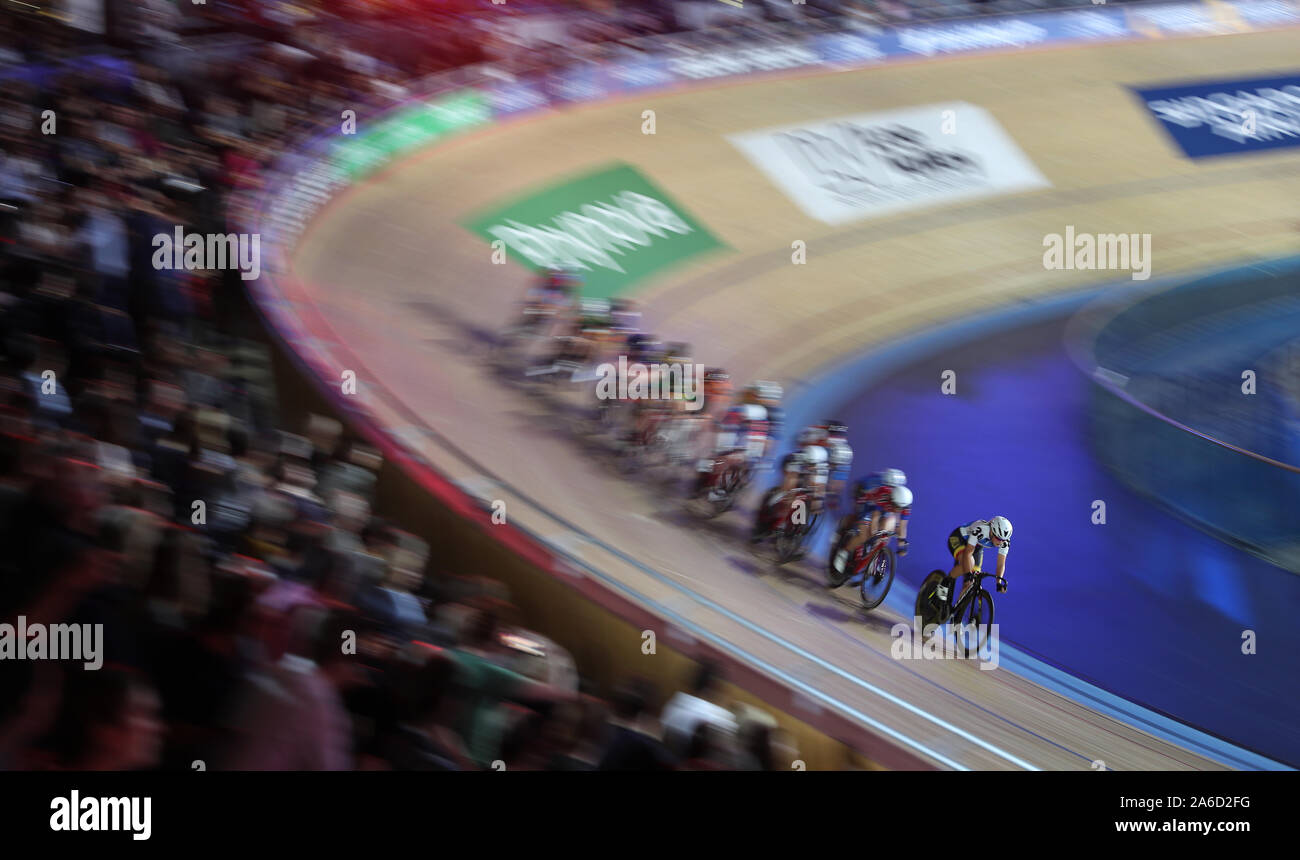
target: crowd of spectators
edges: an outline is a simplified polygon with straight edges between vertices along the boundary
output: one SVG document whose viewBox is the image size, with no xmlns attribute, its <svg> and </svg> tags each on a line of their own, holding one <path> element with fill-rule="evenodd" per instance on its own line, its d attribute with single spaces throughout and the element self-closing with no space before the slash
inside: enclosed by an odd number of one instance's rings
<svg viewBox="0 0 1300 860">
<path fill-rule="evenodd" d="M 222 234 L 232 194 L 255 188 L 287 129 L 365 99 L 400 96 L 400 85 L 385 72 L 338 61 L 347 47 L 324 37 L 291 49 L 268 43 L 227 62 L 202 62 L 180 77 L 155 64 L 146 44 L 99 66 L 60 62 L 80 55 L 82 37 L 42 26 L 0 46 L 0 236 L 0 624 L 27 625 L 77 624 L 102 631 L 94 670 L 80 660 L 0 659 L 0 769 L 111 770 L 205 767 L 209 769 L 485 769 L 500 760 L 508 769 L 789 769 L 796 752 L 768 715 L 725 703 L 714 668 L 705 666 L 687 693 L 661 690 L 635 679 L 616 689 L 594 689 L 559 645 L 529 630 L 501 584 L 481 575 L 452 575 L 434 565 L 428 545 L 374 513 L 381 455 L 329 418 L 281 414 L 267 347 L 238 272 L 155 268 L 153 237 L 174 232 Z"/>
</svg>

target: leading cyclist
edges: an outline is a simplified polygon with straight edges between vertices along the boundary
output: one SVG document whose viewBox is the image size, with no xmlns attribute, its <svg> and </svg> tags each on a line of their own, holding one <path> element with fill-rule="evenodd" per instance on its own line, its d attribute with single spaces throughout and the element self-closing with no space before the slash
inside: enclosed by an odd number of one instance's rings
<svg viewBox="0 0 1300 860">
<path fill-rule="evenodd" d="M 998 592 L 1003 594 L 1008 590 L 1005 569 L 1012 531 L 1012 524 L 1006 517 L 996 516 L 987 520 L 976 520 L 956 528 L 948 537 L 948 548 L 954 559 L 954 564 L 950 572 L 936 588 L 935 596 L 940 600 L 949 600 L 956 577 L 963 575 L 963 593 L 967 578 L 976 571 L 982 571 L 983 552 L 985 548 L 997 549 L 998 553 L 995 572 Z M 954 605 L 961 595 L 954 595 L 950 605 Z"/>
</svg>

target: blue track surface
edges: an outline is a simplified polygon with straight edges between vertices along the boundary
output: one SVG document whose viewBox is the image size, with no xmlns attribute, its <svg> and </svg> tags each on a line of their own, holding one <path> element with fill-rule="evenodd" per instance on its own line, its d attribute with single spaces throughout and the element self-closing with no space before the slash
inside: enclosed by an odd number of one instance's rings
<svg viewBox="0 0 1300 860">
<path fill-rule="evenodd" d="M 899 578 L 914 589 L 932 568 L 950 566 L 945 537 L 957 524 L 1001 514 L 1016 525 L 1008 566 L 1009 592 L 996 600 L 1002 642 L 1119 696 L 1294 767 L 1300 763 L 1300 578 L 1222 543 L 1123 488 L 1093 458 L 1086 433 L 1089 382 L 1064 352 L 1063 331 L 1068 316 L 1089 297 L 1081 296 L 912 340 L 890 350 L 891 370 L 859 360 L 818 379 L 790 415 L 791 423 L 834 414 L 849 421 L 858 471 L 898 466 L 906 471 L 917 500 L 911 527 L 913 554 L 901 564 Z M 941 373 L 957 372 L 956 395 L 941 394 Z M 1242 654 L 1242 634 L 1248 628 L 1256 633 L 1257 654 Z M 1092 524 L 1094 499 L 1106 502 L 1106 525 Z"/>
</svg>

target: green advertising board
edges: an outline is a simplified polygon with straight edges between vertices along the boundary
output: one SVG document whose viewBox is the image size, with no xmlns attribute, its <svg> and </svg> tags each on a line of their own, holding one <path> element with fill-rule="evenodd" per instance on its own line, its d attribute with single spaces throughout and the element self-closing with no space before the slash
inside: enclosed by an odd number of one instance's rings
<svg viewBox="0 0 1300 860">
<path fill-rule="evenodd" d="M 400 109 L 368 128 L 359 122 L 360 132 L 353 138 L 345 138 L 337 144 L 333 153 L 334 162 L 352 182 L 411 150 L 432 144 L 441 138 L 460 131 L 485 124 L 491 120 L 491 110 L 482 92 L 470 88 Z"/>
<path fill-rule="evenodd" d="M 671 198 L 629 165 L 617 164 L 534 193 L 469 219 L 463 225 L 490 242 L 501 240 L 511 256 L 529 267 L 563 266 L 582 273 L 585 283 L 583 296 L 603 298 L 621 294 L 656 272 L 723 245 Z"/>
</svg>

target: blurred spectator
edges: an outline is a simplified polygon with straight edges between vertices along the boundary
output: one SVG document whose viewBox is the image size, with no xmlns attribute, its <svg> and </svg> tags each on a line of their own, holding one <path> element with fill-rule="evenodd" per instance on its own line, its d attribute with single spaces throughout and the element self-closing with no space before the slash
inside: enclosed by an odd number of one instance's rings
<svg viewBox="0 0 1300 860">
<path fill-rule="evenodd" d="M 735 755 L 732 736 L 720 730 L 712 723 L 702 720 L 696 726 L 683 754 L 682 770 L 728 770 L 735 769 Z"/>
<path fill-rule="evenodd" d="M 718 666 L 708 661 L 701 661 L 689 692 L 677 692 L 665 706 L 661 719 L 665 730 L 665 740 L 671 749 L 681 754 L 686 750 L 700 723 L 709 723 L 725 736 L 735 736 L 738 731 L 738 725 L 731 711 L 716 702 L 721 695 Z"/>
<path fill-rule="evenodd" d="M 788 735 L 780 729 L 772 718 L 766 715 L 755 715 L 743 721 L 737 738 L 738 750 L 737 767 L 744 770 L 777 771 L 790 770 L 798 757 L 798 752 Z"/>
<path fill-rule="evenodd" d="M 455 662 L 442 652 L 425 647 L 416 647 L 411 658 L 411 666 L 404 671 L 400 684 L 401 721 L 396 728 L 388 750 L 388 764 L 395 770 L 429 770 L 448 771 L 474 769 L 463 740 L 451 726 L 447 705 L 453 679 L 457 670 Z"/>
<path fill-rule="evenodd" d="M 62 770 L 93 771 L 117 771 L 153 768 L 160 764 L 163 726 L 159 718 L 159 703 L 157 693 L 148 682 L 136 674 L 107 667 L 95 672 L 73 672 L 67 676 L 60 713 L 56 721 L 50 746 L 52 768 Z"/>
<path fill-rule="evenodd" d="M 655 692 L 637 680 L 617 688 L 611 702 L 579 693 L 581 668 L 560 645 L 524 627 L 504 585 L 474 571 L 462 576 L 429 565 L 437 551 L 376 514 L 382 455 L 334 420 L 314 416 L 294 428 L 278 413 L 271 355 L 238 273 L 155 266 L 156 236 L 220 231 L 275 174 L 273 163 L 287 137 L 352 105 L 394 103 L 419 90 L 414 77 L 490 60 L 530 68 L 555 68 L 582 53 L 597 59 L 611 50 L 581 43 L 622 40 L 673 29 L 672 15 L 655 4 L 597 12 L 569 3 L 540 4 L 553 17 L 533 35 L 498 8 L 470 23 L 458 15 L 349 3 L 346 16 L 322 4 L 175 4 L 153 0 L 133 8 L 110 45 L 23 10 L 0 14 L 0 336 L 0 527 L 9 550 L 0 561 L 0 621 L 103 623 L 104 667 L 90 672 L 65 663 L 0 662 L 0 768 L 94 769 L 188 768 L 194 759 L 236 769 L 484 770 L 500 759 L 511 769 L 667 770 L 676 763 L 649 708 Z M 777 770 L 789 756 L 771 730 L 741 733 L 720 703 L 711 667 L 668 704 L 663 716 L 692 769 L 745 764 Z M 231 54 L 189 49 L 190 26 L 224 28 L 241 39 Z"/>
<path fill-rule="evenodd" d="M 249 678 L 244 706 L 236 718 L 233 744 L 223 766 L 237 770 L 345 770 L 353 768 L 350 718 L 343 704 L 343 692 L 357 681 L 357 663 L 343 648 L 346 635 L 358 627 L 358 620 L 349 614 L 305 613 L 296 616 L 298 641 L 264 676 Z"/>
<path fill-rule="evenodd" d="M 596 769 L 604 771 L 662 771 L 675 769 L 675 759 L 658 735 L 658 726 L 648 712 L 651 689 L 642 681 L 631 681 L 615 692 L 612 698 L 612 712 L 608 721 L 609 737 Z"/>
</svg>

